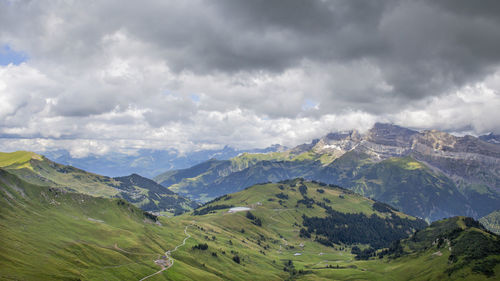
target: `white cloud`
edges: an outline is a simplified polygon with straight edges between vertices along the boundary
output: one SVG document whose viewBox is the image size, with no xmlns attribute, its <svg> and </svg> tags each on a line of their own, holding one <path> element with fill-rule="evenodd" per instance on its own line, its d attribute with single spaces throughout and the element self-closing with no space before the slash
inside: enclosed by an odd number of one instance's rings
<svg viewBox="0 0 500 281">
<path fill-rule="evenodd" d="M 430 98 L 423 104 L 402 111 L 389 117 L 390 119 L 403 125 L 424 129 L 429 128 L 443 128 L 447 130 L 456 132 L 465 131 L 476 134 L 500 131 L 500 113 L 497 108 L 500 108 L 500 92 L 498 86 L 500 83 L 500 71 L 489 76 L 483 81 L 471 85 L 467 85 L 455 91 L 443 96 Z"/>
</svg>

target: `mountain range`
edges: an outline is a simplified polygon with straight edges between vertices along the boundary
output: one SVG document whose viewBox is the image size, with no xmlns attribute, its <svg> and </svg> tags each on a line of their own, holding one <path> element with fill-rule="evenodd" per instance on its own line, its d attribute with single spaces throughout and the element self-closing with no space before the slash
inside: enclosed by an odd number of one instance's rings
<svg viewBox="0 0 500 281">
<path fill-rule="evenodd" d="M 500 144 L 500 135 L 495 134 L 491 133 L 488 134 L 479 136 L 479 140 L 480 139 L 486 142 L 496 144 Z"/>
<path fill-rule="evenodd" d="M 301 177 L 341 186 L 396 207 L 406 213 L 432 221 L 450 216 L 461 215 L 479 218 L 500 209 L 500 145 L 472 136 L 460 137 L 434 130 L 417 131 L 391 124 L 376 123 L 368 132 L 362 134 L 355 130 L 343 132 L 331 133 L 323 137 L 281 152 L 259 153 L 244 153 L 228 160 L 220 160 L 212 159 L 189 168 L 165 172 L 155 177 L 155 181 L 173 191 L 195 200 L 206 201 L 225 194 L 237 191 L 254 184 L 264 182 L 274 182 L 296 177 Z"/>
<path fill-rule="evenodd" d="M 91 172 L 111 177 L 115 177 L 127 175 L 135 173 L 145 177 L 151 178 L 165 171 L 178 169 L 187 168 L 204 161 L 214 158 L 221 160 L 229 159 L 245 152 L 254 153 L 262 153 L 278 151 L 282 151 L 287 148 L 280 145 L 273 145 L 268 148 L 241 150 L 226 146 L 221 149 L 210 149 L 184 152 L 174 149 L 159 150 L 149 149 L 140 149 L 131 153 L 112 152 L 101 155 L 92 154 L 82 157 L 73 156 L 69 151 L 61 149 L 57 150 L 51 150 L 40 152 L 48 158 L 54 161 L 66 165 L 70 165 Z"/>
<path fill-rule="evenodd" d="M 128 176 L 112 178 L 92 173 L 70 166 L 57 163 L 50 160 L 44 156 L 32 152 L 22 151 L 10 153 L 0 153 L 0 168 L 19 177 L 24 180 L 32 184 L 54 187 L 67 191 L 76 192 L 96 197 L 119 198 L 123 198 L 146 211 L 156 211 L 154 212 L 166 211 L 170 213 L 177 214 L 187 211 L 199 206 L 199 204 L 184 197 L 180 196 L 149 179 L 133 174 Z"/>
</svg>

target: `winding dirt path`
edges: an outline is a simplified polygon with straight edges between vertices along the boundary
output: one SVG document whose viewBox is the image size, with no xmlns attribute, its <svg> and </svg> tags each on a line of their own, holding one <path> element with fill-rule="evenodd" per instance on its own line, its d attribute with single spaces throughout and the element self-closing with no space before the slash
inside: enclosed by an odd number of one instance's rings
<svg viewBox="0 0 500 281">
<path fill-rule="evenodd" d="M 187 225 L 184 230 L 184 232 L 186 236 L 181 244 L 177 245 L 173 250 L 169 250 L 165 252 L 166 259 L 169 261 L 167 266 L 161 265 L 161 269 L 158 271 L 139 280 L 140 281 L 146 280 L 147 279 L 153 276 L 161 273 L 164 271 L 169 269 L 174 264 L 174 260 L 171 256 L 171 253 L 175 252 L 178 248 L 184 246 L 186 242 L 186 240 L 190 238 L 192 236 L 188 233 L 187 232 L 187 228 L 190 226 L 192 226 L 192 223 L 191 225 Z"/>
</svg>

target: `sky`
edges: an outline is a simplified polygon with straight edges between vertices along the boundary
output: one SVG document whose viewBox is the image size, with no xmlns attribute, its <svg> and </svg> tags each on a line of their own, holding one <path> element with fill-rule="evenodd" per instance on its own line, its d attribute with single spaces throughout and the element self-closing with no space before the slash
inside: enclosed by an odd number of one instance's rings
<svg viewBox="0 0 500 281">
<path fill-rule="evenodd" d="M 232 146 L 236 148 L 266 147 L 275 143 L 291 146 L 306 142 L 330 132 L 351 129 L 366 131 L 376 122 L 388 122 L 420 130 L 435 129 L 462 134 L 500 133 L 500 1 L 432 0 L 401 1 L 227 0 L 140 1 L 106 0 L 38 0 L 34 1 L 0 0 L 0 151 L 68 149 L 74 157 L 113 152 L 132 152 L 140 148 L 194 150 Z"/>
</svg>

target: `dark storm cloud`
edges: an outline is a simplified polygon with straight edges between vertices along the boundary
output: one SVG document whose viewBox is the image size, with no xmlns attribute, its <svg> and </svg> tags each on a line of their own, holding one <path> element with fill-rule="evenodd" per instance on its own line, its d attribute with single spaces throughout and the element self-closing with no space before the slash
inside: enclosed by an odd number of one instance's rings
<svg viewBox="0 0 500 281">
<path fill-rule="evenodd" d="M 73 19 L 62 33 L 76 38 L 74 44 L 68 45 L 65 40 L 54 42 L 44 51 L 63 59 L 75 59 L 74 54 L 88 56 L 88 52 L 98 52 L 102 36 L 121 29 L 126 30 L 131 36 L 154 46 L 159 55 L 165 59 L 171 69 L 178 71 L 185 70 L 203 74 L 219 71 L 227 73 L 261 71 L 280 73 L 290 68 L 297 67 L 305 60 L 321 63 L 343 64 L 363 60 L 377 67 L 386 83 L 393 87 L 393 95 L 406 100 L 415 100 L 431 95 L 439 95 L 462 85 L 482 78 L 498 65 L 500 58 L 500 10 L 498 1 L 324 1 L 298 0 L 285 1 L 271 0 L 245 1 L 241 0 L 203 1 L 192 0 L 174 3 L 169 1 L 125 2 L 107 1 L 90 5 L 83 3 L 75 4 L 78 8 L 60 13 Z M 44 9 L 40 21 L 45 20 L 50 14 Z M 39 11 L 31 5 L 22 9 L 34 12 Z M 331 88 L 338 94 L 349 97 L 349 92 L 341 93 Z M 355 96 L 368 93 L 351 93 Z M 51 4 L 56 8 L 62 5 Z M 89 63 L 85 60 L 78 63 Z"/>
<path fill-rule="evenodd" d="M 225 42 L 229 43 L 234 40 L 245 39 L 244 34 L 251 33 L 264 35 L 270 33 L 285 34 L 280 42 L 270 45 L 264 40 L 257 42 L 246 42 L 241 45 L 255 46 L 242 55 L 221 49 L 220 57 L 233 62 L 232 69 L 254 69 L 254 58 L 270 58 L 256 66 L 275 72 L 292 66 L 303 59 L 343 63 L 350 61 L 366 59 L 381 69 L 384 79 L 393 86 L 395 95 L 412 99 L 418 99 L 430 95 L 438 95 L 463 84 L 483 77 L 491 72 L 491 68 L 498 66 L 500 59 L 500 8 L 499 1 L 315 1 L 222 1 L 219 8 L 220 15 L 235 27 L 234 32 Z M 227 64 L 215 60 L 211 67 L 220 68 L 228 68 Z M 274 55 L 275 45 L 282 45 L 285 51 L 278 55 Z"/>
<path fill-rule="evenodd" d="M 308 0 L 278 1 L 274 0 L 248 1 L 188 1 L 178 5 L 160 2 L 150 6 L 141 3 L 122 5 L 111 4 L 100 13 L 114 11 L 104 25 L 114 28 L 118 26 L 125 27 L 132 35 L 156 45 L 172 69 L 193 71 L 197 73 L 256 71 L 282 72 L 290 68 L 297 67 L 305 60 L 321 63 L 346 63 L 365 60 L 377 67 L 386 83 L 393 87 L 392 94 L 402 100 L 414 100 L 433 95 L 439 95 L 468 83 L 481 79 L 499 64 L 500 58 L 500 30 L 499 26 L 500 12 L 498 1 L 312 1 Z M 339 93 L 356 103 L 356 96 L 370 93 Z M 375 100 L 380 96 L 370 94 Z"/>
</svg>

